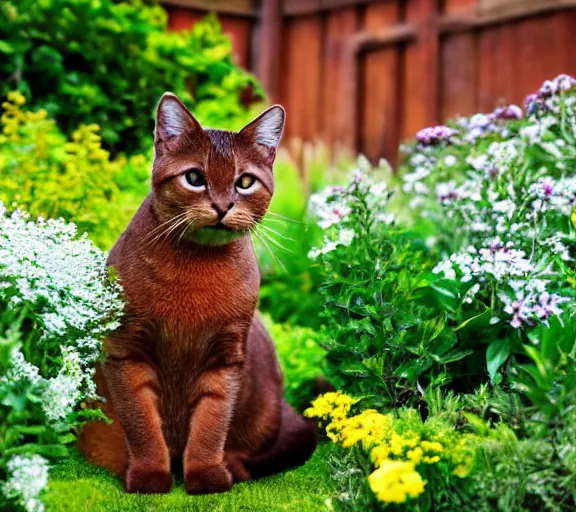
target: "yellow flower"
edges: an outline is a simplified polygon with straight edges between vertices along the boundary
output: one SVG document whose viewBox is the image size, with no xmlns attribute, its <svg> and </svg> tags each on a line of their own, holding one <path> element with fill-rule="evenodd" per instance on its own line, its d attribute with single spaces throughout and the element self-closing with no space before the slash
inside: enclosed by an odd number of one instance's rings
<svg viewBox="0 0 576 512">
<path fill-rule="evenodd" d="M 444 448 L 442 444 L 438 442 L 434 441 L 432 442 L 423 440 L 420 444 L 423 450 L 437 452 L 442 452 Z"/>
<path fill-rule="evenodd" d="M 470 474 L 472 467 L 472 461 L 471 458 L 468 464 L 461 464 L 457 466 L 456 467 L 453 472 L 454 475 L 460 478 L 465 478 Z"/>
<path fill-rule="evenodd" d="M 20 106 L 24 105 L 26 103 L 26 99 L 24 95 L 21 92 L 17 91 L 12 91 L 8 93 L 7 97 L 8 101 Z"/>
<path fill-rule="evenodd" d="M 382 444 L 373 448 L 371 452 L 371 456 L 374 463 L 377 468 L 384 462 L 388 460 L 390 452 L 389 448 L 386 444 Z"/>
<path fill-rule="evenodd" d="M 369 485 L 379 500 L 390 503 L 404 503 L 408 497 L 414 498 L 423 493 L 425 484 L 420 475 L 415 469 L 415 465 L 411 462 L 391 461 L 385 461 L 368 477 Z"/>
<path fill-rule="evenodd" d="M 408 459 L 417 465 L 418 464 L 422 461 L 423 455 L 423 451 L 421 447 L 417 447 L 413 449 L 408 451 L 406 455 Z"/>
<path fill-rule="evenodd" d="M 312 407 L 305 410 L 304 415 L 307 417 L 316 417 L 324 419 L 331 417 L 334 419 L 342 419 L 346 417 L 351 407 L 357 400 L 344 394 L 340 391 L 330 392 L 320 396 L 312 402 Z"/>
</svg>

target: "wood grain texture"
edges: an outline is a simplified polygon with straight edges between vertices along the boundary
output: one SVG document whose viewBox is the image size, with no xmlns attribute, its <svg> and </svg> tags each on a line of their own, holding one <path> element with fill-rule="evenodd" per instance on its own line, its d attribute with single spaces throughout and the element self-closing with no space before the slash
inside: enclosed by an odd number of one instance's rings
<svg viewBox="0 0 576 512">
<path fill-rule="evenodd" d="M 479 1 L 483 0 L 444 0 L 443 5 L 443 12 L 449 14 L 465 11 L 471 11 L 475 9 Z"/>
<path fill-rule="evenodd" d="M 348 105 L 353 100 L 347 87 L 350 73 L 354 73 L 354 67 L 350 61 L 350 38 L 356 33 L 358 21 L 356 8 L 346 8 L 327 13 L 323 58 L 323 85 L 323 100 L 322 131 L 324 140 L 331 145 L 343 145 L 352 149 L 355 142 L 355 134 L 351 129 Z"/>
<path fill-rule="evenodd" d="M 321 89 L 323 60 L 322 51 L 323 29 L 321 16 L 306 16 L 288 20 L 284 26 L 283 32 L 282 75 L 280 79 L 280 98 L 287 111 L 287 123 L 286 136 L 291 137 L 297 137 L 307 140 L 314 141 L 320 139 L 321 125 L 321 100 L 323 93 Z"/>
<path fill-rule="evenodd" d="M 479 111 L 484 112 L 490 111 L 498 104 L 498 93 L 496 90 L 496 76 L 498 71 L 495 65 L 496 54 L 498 50 L 497 46 L 498 28 L 490 28 L 481 32 L 478 37 L 478 84 L 476 88 L 476 104 Z"/>
<path fill-rule="evenodd" d="M 476 111 L 477 71 L 477 49 L 475 35 L 465 33 L 447 36 L 442 42 L 441 59 L 441 119 L 445 120 L 460 115 L 470 115 Z"/>
<path fill-rule="evenodd" d="M 395 161 L 396 157 L 401 123 L 399 95 L 399 81 L 400 49 L 396 44 L 386 48 L 367 52 L 363 55 L 361 70 L 362 75 L 359 90 L 359 102 L 361 106 L 359 128 L 359 150 L 372 161 L 376 161 L 380 158 L 386 158 L 390 161 Z M 394 25 L 398 20 L 400 12 L 398 3 L 392 2 L 386 4 L 372 5 L 365 8 L 363 26 L 365 31 L 378 31 Z"/>
<path fill-rule="evenodd" d="M 219 18 L 223 31 L 231 38 L 234 60 L 236 63 L 245 69 L 251 69 L 251 42 L 252 22 L 250 19 L 233 16 L 224 15 L 220 15 Z"/>
</svg>

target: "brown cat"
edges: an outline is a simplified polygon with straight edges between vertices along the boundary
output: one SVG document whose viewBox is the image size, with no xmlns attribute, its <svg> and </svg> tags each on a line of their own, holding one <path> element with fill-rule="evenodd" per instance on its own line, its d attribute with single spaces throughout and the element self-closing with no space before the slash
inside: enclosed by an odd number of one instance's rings
<svg viewBox="0 0 576 512">
<path fill-rule="evenodd" d="M 152 191 L 110 253 L 109 264 L 116 267 L 128 302 L 122 326 L 105 341 L 106 359 L 96 376 L 100 393 L 108 400 L 102 407 L 113 424 L 89 423 L 83 430 L 79 443 L 90 461 L 123 476 L 127 492 L 155 493 L 168 492 L 172 486 L 171 461 L 182 460 L 185 488 L 190 494 L 229 491 L 233 483 L 278 472 L 305 463 L 316 447 L 315 427 L 295 412 L 282 398 L 282 377 L 272 342 L 255 314 L 261 279 L 249 233 L 265 215 L 273 193 L 272 166 L 284 126 L 285 112 L 281 106 L 272 106 L 238 133 L 203 129 L 175 94 L 166 93 L 159 103 L 156 122 Z"/>
</svg>

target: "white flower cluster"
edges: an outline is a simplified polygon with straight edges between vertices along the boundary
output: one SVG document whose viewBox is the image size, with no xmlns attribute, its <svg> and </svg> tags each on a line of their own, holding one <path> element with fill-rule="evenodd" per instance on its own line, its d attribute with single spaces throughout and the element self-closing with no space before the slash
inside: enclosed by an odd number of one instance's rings
<svg viewBox="0 0 576 512">
<path fill-rule="evenodd" d="M 78 238 L 75 226 L 60 220 L 31 220 L 21 210 L 9 215 L 0 202 L 0 306 L 16 318 L 25 314 L 27 319 L 24 337 L 12 347 L 7 368 L 0 378 L 0 389 L 16 395 L 25 394 L 31 407 L 36 407 L 33 414 L 35 421 L 58 432 L 68 431 L 75 421 L 70 416 L 81 401 L 96 397 L 96 390 L 93 380 L 94 364 L 100 356 L 101 341 L 105 334 L 117 327 L 124 307 L 119 283 L 107 282 L 106 255 L 95 247 L 85 236 Z M 39 511 L 44 509 L 38 497 L 47 480 L 47 462 L 37 455 L 23 454 L 6 461 L 8 481 L 0 484 L 0 489 L 8 499 L 15 500 L 28 511 Z M 42 370 L 26 358 L 24 354 L 30 354 L 43 365 Z M 13 328 L 10 324 L 1 328 Z"/>
<path fill-rule="evenodd" d="M 46 459 L 38 455 L 17 455 L 13 457 L 8 461 L 7 466 L 8 477 L 7 481 L 1 484 L 1 488 L 4 495 L 8 498 L 12 499 L 28 512 L 44 512 L 44 506 L 39 497 L 41 492 L 47 484 L 48 480 L 48 471 L 49 467 Z"/>
<path fill-rule="evenodd" d="M 308 213 L 325 232 L 324 239 L 321 246 L 312 248 L 308 255 L 311 260 L 335 250 L 339 246 L 349 246 L 356 236 L 355 226 L 348 221 L 358 203 L 358 199 L 361 195 L 365 203 L 372 213 L 376 222 L 383 224 L 392 224 L 395 220 L 395 216 L 385 211 L 390 195 L 386 182 L 374 179 L 374 171 L 368 160 L 362 156 L 358 158 L 356 167 L 352 172 L 352 181 L 347 187 L 337 186 L 328 186 L 310 197 L 308 205 Z M 380 168 L 384 167 L 385 163 L 381 161 Z"/>
<path fill-rule="evenodd" d="M 39 218 L 37 222 L 28 221 L 25 213 L 18 211 L 9 216 L 0 204 L 0 288 L 14 306 L 25 304 L 36 309 L 46 336 L 63 336 L 71 329 L 96 335 L 103 334 L 117 326 L 117 312 L 121 307 L 118 286 L 105 286 L 104 279 L 106 275 L 105 254 L 98 250 L 85 236 L 78 238 L 74 224 L 52 219 L 45 221 Z"/>
</svg>

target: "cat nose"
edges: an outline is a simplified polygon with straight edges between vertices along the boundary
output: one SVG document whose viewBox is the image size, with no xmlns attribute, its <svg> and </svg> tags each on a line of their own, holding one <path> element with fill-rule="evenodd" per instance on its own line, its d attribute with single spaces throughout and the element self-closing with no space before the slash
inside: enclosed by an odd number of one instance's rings
<svg viewBox="0 0 576 512">
<path fill-rule="evenodd" d="M 217 213 L 220 221 L 221 220 L 222 220 L 228 212 L 234 205 L 233 201 L 226 206 L 213 202 L 211 206 Z"/>
</svg>

